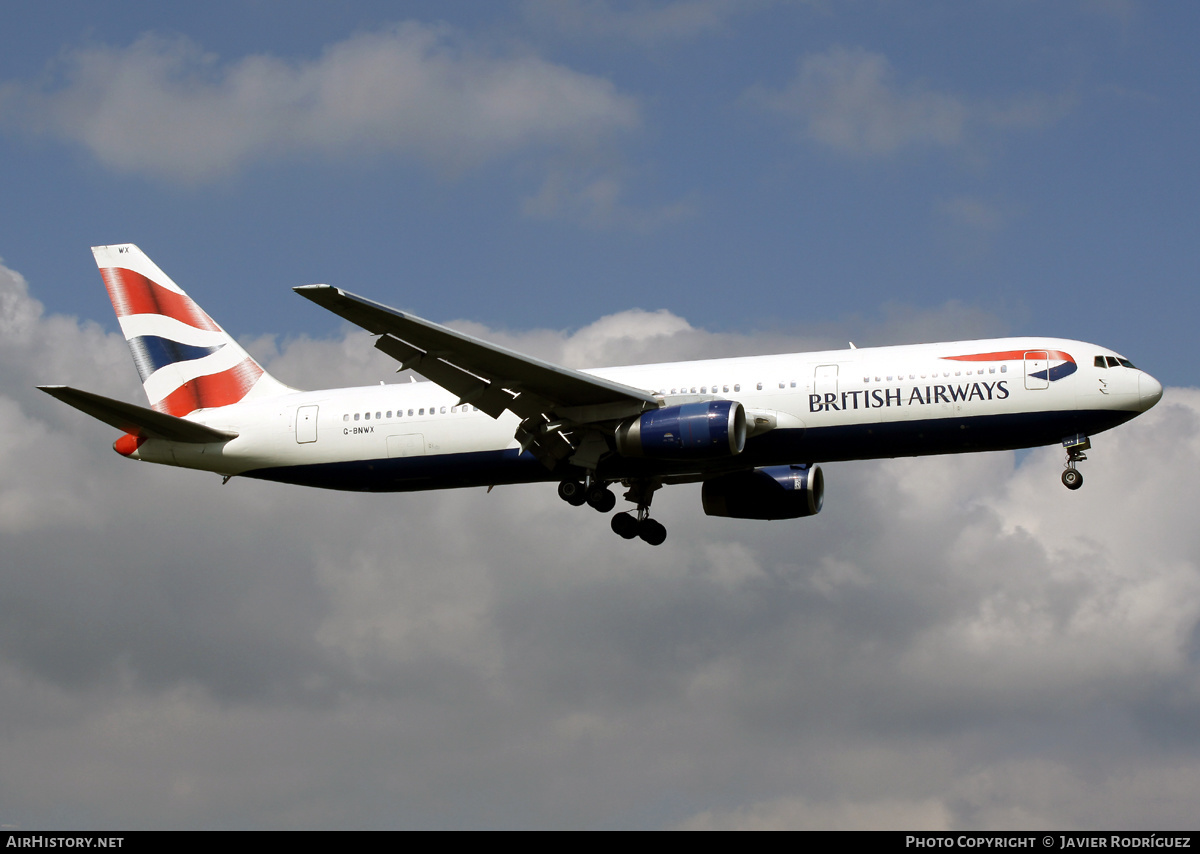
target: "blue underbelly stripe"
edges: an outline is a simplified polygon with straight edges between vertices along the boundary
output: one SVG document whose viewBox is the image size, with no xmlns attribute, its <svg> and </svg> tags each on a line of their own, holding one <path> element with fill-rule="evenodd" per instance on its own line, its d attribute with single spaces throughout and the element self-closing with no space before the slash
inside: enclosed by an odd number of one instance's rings
<svg viewBox="0 0 1200 854">
<path fill-rule="evenodd" d="M 795 430 L 779 429 L 747 441 L 743 454 L 703 462 L 702 471 L 713 474 L 760 466 L 1003 450 L 1056 444 L 1072 433 L 1096 434 L 1130 420 L 1137 412 L 1108 410 L 1078 411 L 1074 410 L 842 425 Z M 337 490 L 380 492 L 398 492 L 550 481 L 582 475 L 581 470 L 567 464 L 553 473 L 532 457 L 510 450 L 323 463 L 259 469 L 243 472 L 243 476 Z M 610 479 L 695 472 L 698 464 L 610 457 L 603 461 L 598 475 Z"/>
</svg>

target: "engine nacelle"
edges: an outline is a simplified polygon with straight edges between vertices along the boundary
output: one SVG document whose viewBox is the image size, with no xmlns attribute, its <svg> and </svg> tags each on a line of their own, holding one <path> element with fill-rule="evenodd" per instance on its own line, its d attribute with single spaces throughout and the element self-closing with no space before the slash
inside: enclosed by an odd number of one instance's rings
<svg viewBox="0 0 1200 854">
<path fill-rule="evenodd" d="M 706 515 L 759 520 L 792 519 L 814 515 L 822 509 L 824 487 L 823 474 L 819 466 L 773 466 L 725 475 L 705 481 L 702 488 L 702 500 Z"/>
<path fill-rule="evenodd" d="M 745 411 L 741 403 L 727 400 L 683 404 L 649 411 L 620 425 L 616 431 L 616 446 L 619 453 L 628 457 L 647 457 L 665 459 L 698 459 L 729 456 L 741 453 L 745 445 L 747 429 Z"/>
</svg>

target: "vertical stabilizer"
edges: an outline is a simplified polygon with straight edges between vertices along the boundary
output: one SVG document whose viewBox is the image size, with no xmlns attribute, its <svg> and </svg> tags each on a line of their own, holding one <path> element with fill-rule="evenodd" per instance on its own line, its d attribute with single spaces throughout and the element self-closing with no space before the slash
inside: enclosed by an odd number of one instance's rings
<svg viewBox="0 0 1200 854">
<path fill-rule="evenodd" d="M 222 407 L 248 399 L 278 395 L 294 391 L 273 378 L 134 244 L 93 247 L 93 252 L 150 403 L 159 412 L 180 417 L 200 409 Z"/>
</svg>

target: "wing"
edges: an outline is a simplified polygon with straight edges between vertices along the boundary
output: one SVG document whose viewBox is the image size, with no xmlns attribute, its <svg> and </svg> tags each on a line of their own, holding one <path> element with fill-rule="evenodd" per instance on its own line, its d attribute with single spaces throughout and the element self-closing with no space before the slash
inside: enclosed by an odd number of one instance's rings
<svg viewBox="0 0 1200 854">
<path fill-rule="evenodd" d="M 536 359 L 327 285 L 310 285 L 293 289 L 302 296 L 378 336 L 375 346 L 400 362 L 400 370 L 411 369 L 459 396 L 459 403 L 470 403 L 496 419 L 507 409 L 522 419 L 516 435 L 522 450 L 529 450 L 550 468 L 577 449 L 590 425 L 622 419 L 659 406 L 659 400 L 650 392 Z"/>
</svg>

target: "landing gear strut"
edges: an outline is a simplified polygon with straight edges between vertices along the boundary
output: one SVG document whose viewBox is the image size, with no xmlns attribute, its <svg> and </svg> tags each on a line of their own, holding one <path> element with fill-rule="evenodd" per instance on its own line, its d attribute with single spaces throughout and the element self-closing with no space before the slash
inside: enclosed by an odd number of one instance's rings
<svg viewBox="0 0 1200 854">
<path fill-rule="evenodd" d="M 1063 440 L 1063 445 L 1066 449 L 1067 457 L 1064 470 L 1061 476 L 1062 483 L 1070 490 L 1077 490 L 1083 485 L 1083 474 L 1076 469 L 1077 463 L 1087 459 L 1084 451 L 1090 449 L 1090 440 L 1086 435 L 1078 434 Z"/>
</svg>

